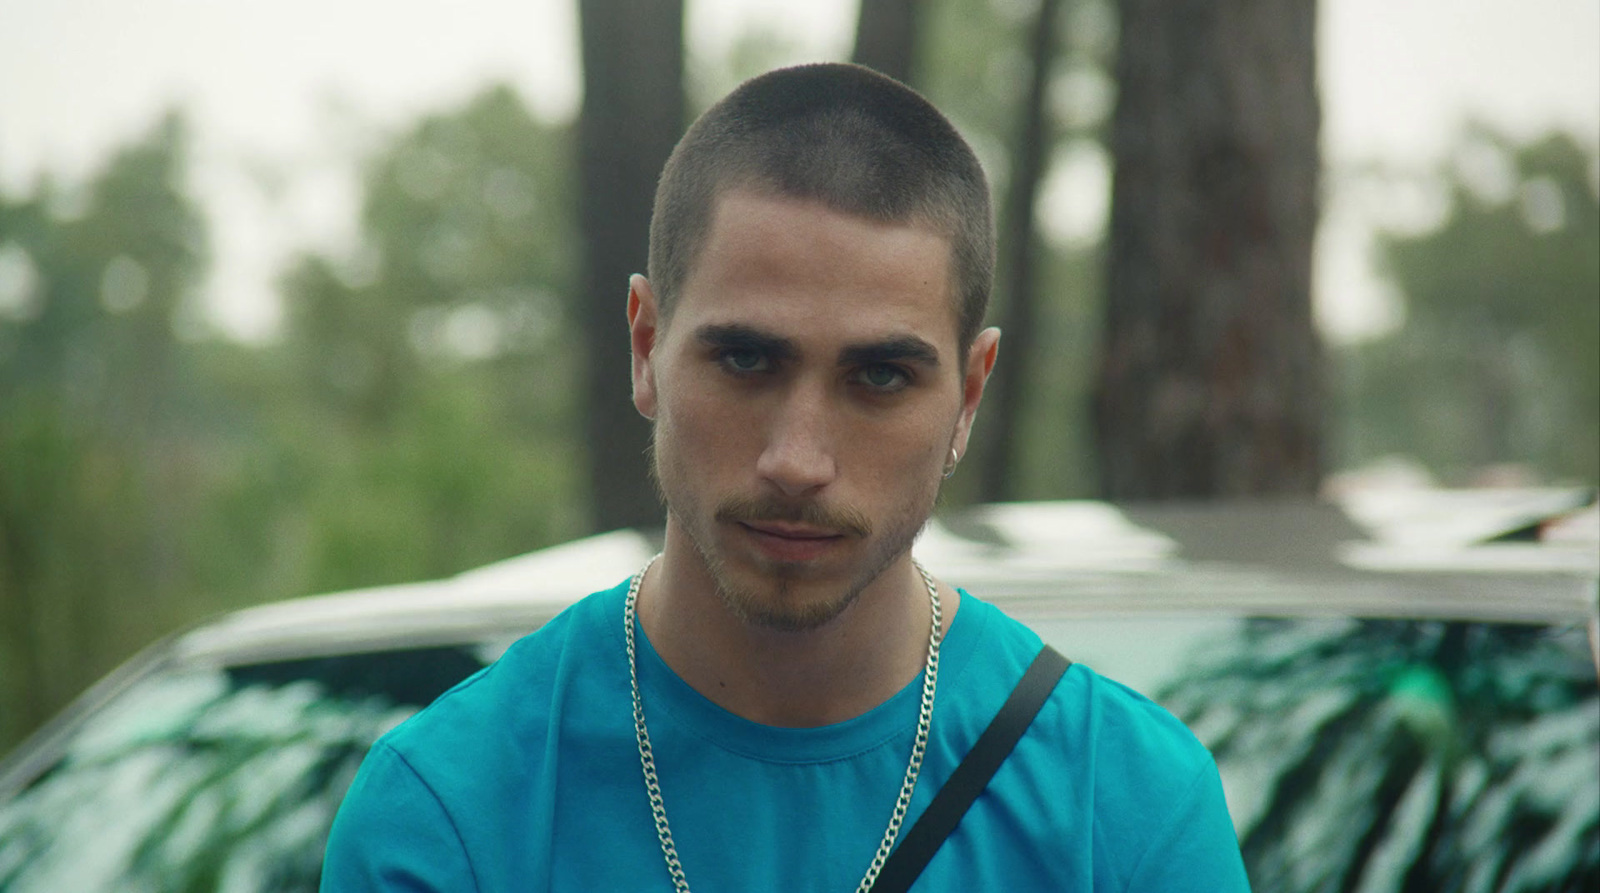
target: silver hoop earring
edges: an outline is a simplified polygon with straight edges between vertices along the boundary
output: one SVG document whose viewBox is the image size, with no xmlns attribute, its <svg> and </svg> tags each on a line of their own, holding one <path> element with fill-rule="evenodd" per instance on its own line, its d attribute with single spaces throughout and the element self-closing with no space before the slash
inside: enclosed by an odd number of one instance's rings
<svg viewBox="0 0 1600 893">
<path fill-rule="evenodd" d="M 953 476 L 960 459 L 956 449 L 952 447 L 950 453 L 950 459 L 943 471 L 943 478 L 948 479 Z"/>
</svg>

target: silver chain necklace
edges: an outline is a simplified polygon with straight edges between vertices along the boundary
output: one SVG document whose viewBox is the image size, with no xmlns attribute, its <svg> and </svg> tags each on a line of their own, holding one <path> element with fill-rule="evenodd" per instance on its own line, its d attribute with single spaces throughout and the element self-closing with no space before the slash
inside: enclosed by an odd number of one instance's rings
<svg viewBox="0 0 1600 893">
<path fill-rule="evenodd" d="M 932 621 L 917 730 L 903 783 L 884 836 L 872 861 L 856 892 L 868 893 L 890 855 L 909 806 L 926 750 L 936 687 L 940 645 L 942 640 L 942 616 L 937 588 L 931 576 L 920 563 L 911 559 L 929 593 Z M 627 653 L 632 691 L 633 715 L 645 785 L 664 859 L 677 893 L 689 893 L 689 887 L 677 853 L 666 814 L 645 719 L 638 678 L 635 637 L 636 602 L 644 575 L 658 555 L 649 560 L 631 580 L 625 603 L 624 617 Z"/>
</svg>

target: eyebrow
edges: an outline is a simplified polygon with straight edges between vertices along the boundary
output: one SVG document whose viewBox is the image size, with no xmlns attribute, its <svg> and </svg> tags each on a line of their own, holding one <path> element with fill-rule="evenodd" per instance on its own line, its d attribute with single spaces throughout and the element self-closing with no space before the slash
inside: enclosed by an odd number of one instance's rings
<svg viewBox="0 0 1600 893">
<path fill-rule="evenodd" d="M 797 345 L 790 339 L 764 332 L 749 326 L 736 324 L 709 324 L 697 329 L 695 335 L 697 340 L 707 347 L 750 350 L 759 352 L 778 360 L 791 359 L 798 354 Z"/>
<path fill-rule="evenodd" d="M 908 361 L 931 367 L 939 366 L 939 355 L 935 346 L 918 336 L 904 335 L 873 342 L 848 346 L 840 351 L 840 365 L 858 366 L 897 361 Z"/>
<path fill-rule="evenodd" d="M 924 339 L 911 335 L 900 335 L 877 341 L 848 345 L 840 350 L 839 366 L 858 366 L 897 361 L 907 361 L 931 367 L 939 367 L 939 354 L 936 347 Z M 800 353 L 794 340 L 740 324 L 709 324 L 696 329 L 695 338 L 705 346 L 714 348 L 754 350 L 777 360 L 791 360 Z"/>
</svg>

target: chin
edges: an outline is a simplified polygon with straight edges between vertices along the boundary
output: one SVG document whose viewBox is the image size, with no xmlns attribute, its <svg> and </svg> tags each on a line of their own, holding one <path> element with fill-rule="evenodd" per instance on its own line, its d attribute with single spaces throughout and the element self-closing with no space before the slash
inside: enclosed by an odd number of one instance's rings
<svg viewBox="0 0 1600 893">
<path fill-rule="evenodd" d="M 720 560 L 708 562 L 720 599 L 730 612 L 749 625 L 780 631 L 803 632 L 822 628 L 846 612 L 893 561 L 894 555 L 883 556 L 880 549 L 868 549 L 865 554 L 857 553 L 841 564 L 773 564 L 757 559 L 751 564 L 733 564 Z"/>
<path fill-rule="evenodd" d="M 807 632 L 826 626 L 847 610 L 861 594 L 861 589 L 856 587 L 832 596 L 820 595 L 808 598 L 797 592 L 795 582 L 785 579 L 761 580 L 755 589 L 734 584 L 718 575 L 718 595 L 729 611 L 749 625 L 784 632 Z"/>
</svg>

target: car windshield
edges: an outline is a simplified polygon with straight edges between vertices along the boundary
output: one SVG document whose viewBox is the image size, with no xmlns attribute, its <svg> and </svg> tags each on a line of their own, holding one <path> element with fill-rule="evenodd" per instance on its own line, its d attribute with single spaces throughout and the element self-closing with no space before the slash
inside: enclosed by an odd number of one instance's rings
<svg viewBox="0 0 1600 893">
<path fill-rule="evenodd" d="M 1593 659 L 1583 626 L 1383 620 L 1234 618 L 1212 614 L 1081 619 L 1025 618 L 1067 656 L 1151 695 L 1181 717 L 1216 755 L 1255 890 L 1279 893 L 1382 890 L 1542 891 L 1595 889 L 1600 872 L 1600 698 Z M 0 810 L 0 891 L 314 891 L 331 818 L 371 741 L 498 653 L 499 645 L 409 650 L 154 675 L 111 701 L 75 733 L 59 762 Z"/>
<path fill-rule="evenodd" d="M 1600 699 L 1596 664 L 1584 626 L 1391 620 L 1174 618 L 1050 621 L 1033 624 L 1058 650 L 1146 693 L 1184 720 L 1215 755 L 1254 889 L 1287 893 L 1384 890 L 1557 891 L 1600 889 Z"/>
<path fill-rule="evenodd" d="M 109 703 L 71 738 L 60 761 L 0 811 L 0 890 L 22 891 L 315 891 L 324 844 L 333 815 L 363 756 L 376 738 L 484 664 L 473 649 L 433 648 L 342 656 L 218 669 L 164 671 L 145 679 Z"/>
</svg>

